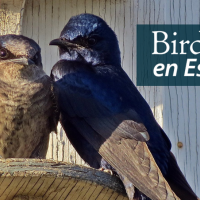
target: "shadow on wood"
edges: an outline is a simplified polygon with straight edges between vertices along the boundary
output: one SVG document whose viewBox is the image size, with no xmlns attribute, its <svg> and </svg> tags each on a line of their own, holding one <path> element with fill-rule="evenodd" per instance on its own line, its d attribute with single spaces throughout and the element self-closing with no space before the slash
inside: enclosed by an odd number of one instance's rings
<svg viewBox="0 0 200 200">
<path fill-rule="evenodd" d="M 0 159 L 0 199 L 3 200 L 59 200 L 69 199 L 70 200 L 95 200 L 127 200 L 124 188 L 121 182 L 117 177 L 101 171 L 86 167 L 60 162 L 50 160 L 30 159 Z"/>
</svg>

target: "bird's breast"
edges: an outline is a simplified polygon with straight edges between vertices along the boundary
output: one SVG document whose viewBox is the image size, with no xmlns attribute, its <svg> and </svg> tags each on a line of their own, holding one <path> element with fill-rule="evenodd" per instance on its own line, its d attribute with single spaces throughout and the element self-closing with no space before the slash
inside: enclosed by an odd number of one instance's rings
<svg viewBox="0 0 200 200">
<path fill-rule="evenodd" d="M 29 157 L 34 149 L 38 144 L 42 136 L 50 133 L 50 129 L 49 118 L 52 113 L 52 104 L 53 106 L 51 95 L 51 84 L 49 78 L 43 77 L 35 81 L 25 81 L 13 82 L 13 84 L 9 84 L 0 82 L 0 147 L 0 156 L 5 158 L 10 157 Z"/>
</svg>

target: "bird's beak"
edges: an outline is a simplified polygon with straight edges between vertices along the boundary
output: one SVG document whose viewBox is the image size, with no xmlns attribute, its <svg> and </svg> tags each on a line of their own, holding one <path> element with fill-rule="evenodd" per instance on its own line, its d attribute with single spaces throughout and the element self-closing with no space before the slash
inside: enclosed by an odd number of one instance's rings
<svg viewBox="0 0 200 200">
<path fill-rule="evenodd" d="M 67 48 L 70 47 L 76 47 L 76 49 L 79 45 L 73 43 L 68 41 L 69 40 L 65 40 L 61 38 L 57 38 L 59 39 L 55 39 L 50 42 L 49 45 L 54 45 Z"/>
<path fill-rule="evenodd" d="M 23 65 L 33 65 L 34 64 L 35 65 L 34 61 L 32 61 L 32 60 L 28 58 L 23 57 L 21 58 L 13 59 L 12 62 Z"/>
</svg>

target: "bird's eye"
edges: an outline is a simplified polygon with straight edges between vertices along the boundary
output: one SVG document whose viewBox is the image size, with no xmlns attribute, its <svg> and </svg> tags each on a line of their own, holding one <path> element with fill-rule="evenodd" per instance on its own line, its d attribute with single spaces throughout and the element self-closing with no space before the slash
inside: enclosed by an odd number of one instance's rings
<svg viewBox="0 0 200 200">
<path fill-rule="evenodd" d="M 91 46 L 95 45 L 97 43 L 97 39 L 93 37 L 92 37 L 88 39 L 88 44 Z"/>
<path fill-rule="evenodd" d="M 8 58 L 9 54 L 9 53 L 5 48 L 1 48 L 0 51 L 0 57 L 1 59 L 5 59 Z"/>
</svg>

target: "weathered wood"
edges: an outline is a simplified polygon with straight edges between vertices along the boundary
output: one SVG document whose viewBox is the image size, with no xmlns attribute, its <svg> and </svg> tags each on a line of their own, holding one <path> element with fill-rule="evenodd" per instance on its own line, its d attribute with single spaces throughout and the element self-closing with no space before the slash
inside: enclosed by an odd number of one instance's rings
<svg viewBox="0 0 200 200">
<path fill-rule="evenodd" d="M 101 171 L 90 168 L 72 164 L 61 162 L 49 160 L 31 159 L 0 159 L 0 200 L 12 200 L 10 199 L 18 200 L 55 200 L 68 199 L 79 200 L 98 199 L 107 200 L 105 199 L 113 200 L 117 198 L 118 200 L 127 199 L 123 186 L 121 182 L 117 177 Z"/>
<path fill-rule="evenodd" d="M 21 32 L 21 30 L 23 15 L 25 3 L 26 0 L 1 0 L 0 3 L 0 35 L 11 34 L 20 34 Z"/>
<path fill-rule="evenodd" d="M 84 12 L 93 13 L 105 19 L 108 23 L 115 31 L 118 37 L 121 51 L 123 67 L 134 82 L 136 83 L 136 24 L 199 24 L 199 14 L 200 2 L 197 0 L 190 1 L 170 0 L 166 1 L 162 0 L 89 0 L 27 0 L 25 9 L 23 9 L 25 1 L 19 0 L 0 0 L 0 35 L 8 33 L 20 33 L 22 24 L 22 33 L 27 36 L 32 38 L 38 42 L 42 49 L 42 57 L 45 71 L 49 74 L 53 65 L 58 59 L 58 50 L 54 47 L 48 47 L 49 41 L 59 36 L 60 32 L 71 16 Z M 199 144 L 200 138 L 198 131 L 200 128 L 200 108 L 198 104 L 200 97 L 199 87 L 188 87 L 137 87 L 150 105 L 155 116 L 161 126 L 163 126 L 172 143 L 172 150 L 176 157 L 180 167 L 184 173 L 192 188 L 200 195 L 200 172 L 199 168 L 200 164 L 199 154 L 200 148 Z M 74 163 L 84 164 L 72 146 L 67 139 L 63 130 L 59 128 L 58 136 L 52 133 L 47 157 L 57 160 L 68 161 Z M 177 145 L 181 141 L 183 145 L 181 149 Z M 23 19 L 23 10 L 25 11 Z"/>
</svg>

